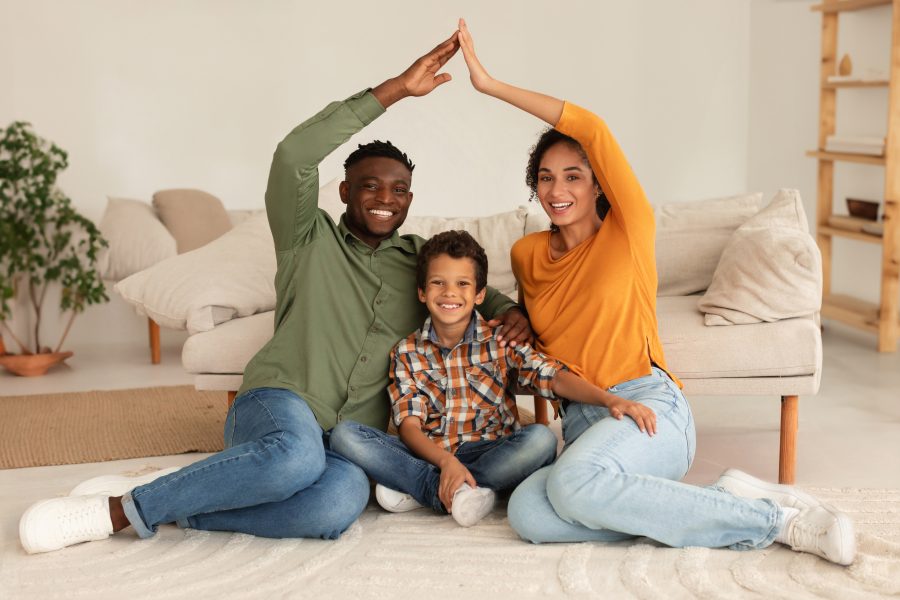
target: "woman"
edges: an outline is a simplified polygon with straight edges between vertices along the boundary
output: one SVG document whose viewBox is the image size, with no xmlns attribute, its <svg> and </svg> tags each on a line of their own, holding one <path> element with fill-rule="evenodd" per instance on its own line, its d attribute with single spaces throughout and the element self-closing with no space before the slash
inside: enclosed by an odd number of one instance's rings
<svg viewBox="0 0 900 600">
<path fill-rule="evenodd" d="M 480 64 L 466 23 L 460 19 L 460 42 L 474 88 L 534 115 L 554 127 L 540 138 L 528 163 L 527 182 L 554 224 L 550 231 L 528 235 L 512 247 L 512 265 L 541 351 L 560 359 L 587 380 L 642 407 L 627 414 L 611 414 L 599 399 L 596 404 L 563 401 L 563 435 L 567 446 L 556 463 L 533 474 L 516 489 L 509 502 L 509 521 L 521 537 L 536 542 L 614 541 L 643 535 L 673 547 L 693 546 L 753 549 L 779 542 L 841 564 L 851 564 L 855 554 L 853 524 L 846 515 L 789 486 L 768 484 L 735 470 L 727 471 L 714 487 L 703 488 L 680 483 L 694 458 L 695 436 L 693 417 L 678 380 L 667 370 L 656 319 L 655 225 L 651 206 L 616 141 L 601 118 L 576 105 L 494 80 Z M 651 423 L 653 436 L 642 432 Z"/>
</svg>

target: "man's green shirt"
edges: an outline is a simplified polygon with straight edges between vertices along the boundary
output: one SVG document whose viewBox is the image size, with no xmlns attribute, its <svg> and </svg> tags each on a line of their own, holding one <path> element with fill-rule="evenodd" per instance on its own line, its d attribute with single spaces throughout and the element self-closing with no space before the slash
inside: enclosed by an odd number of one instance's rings
<svg viewBox="0 0 900 600">
<path fill-rule="evenodd" d="M 390 405 L 386 390 L 391 347 L 421 326 L 428 314 L 416 296 L 415 269 L 417 254 L 424 241 L 420 236 L 394 234 L 373 250 L 347 230 L 343 217 L 338 225 L 318 205 L 318 166 L 325 157 L 386 110 L 368 90 L 341 102 L 330 103 L 324 110 L 295 128 L 279 145 L 274 154 L 265 199 L 277 257 L 275 324 L 274 336 L 246 366 L 241 393 L 258 386 L 291 389 L 308 403 L 322 428 L 328 429 L 344 418 L 383 429 L 387 426 Z M 480 310 L 489 317 L 497 316 L 516 304 L 491 288 Z"/>
</svg>

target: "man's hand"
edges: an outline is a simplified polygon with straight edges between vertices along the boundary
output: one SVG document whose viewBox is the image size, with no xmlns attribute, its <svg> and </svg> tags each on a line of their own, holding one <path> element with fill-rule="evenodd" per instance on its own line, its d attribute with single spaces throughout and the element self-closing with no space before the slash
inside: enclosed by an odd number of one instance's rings
<svg viewBox="0 0 900 600">
<path fill-rule="evenodd" d="M 474 478 L 466 467 L 454 456 L 448 454 L 447 458 L 439 465 L 440 471 L 439 498 L 449 513 L 452 511 L 452 500 L 455 493 L 465 482 L 474 489 L 477 485 Z"/>
<path fill-rule="evenodd" d="M 453 35 L 416 61 L 400 75 L 386 81 L 373 89 L 373 94 L 376 98 L 385 108 L 407 96 L 423 96 L 429 93 L 439 86 L 451 80 L 450 73 L 437 73 L 459 49 L 458 30 Z"/>
<path fill-rule="evenodd" d="M 508 342 L 512 348 L 519 344 L 533 344 L 533 334 L 529 321 L 522 311 L 519 307 L 512 307 L 504 313 L 489 321 L 487 325 L 492 328 L 501 325 L 501 329 L 496 338 L 503 348 Z"/>
</svg>

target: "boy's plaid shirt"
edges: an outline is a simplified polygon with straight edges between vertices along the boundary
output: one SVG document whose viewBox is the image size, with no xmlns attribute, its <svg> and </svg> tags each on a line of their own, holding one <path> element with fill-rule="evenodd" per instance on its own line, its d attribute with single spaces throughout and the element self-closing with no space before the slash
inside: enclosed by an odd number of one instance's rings
<svg viewBox="0 0 900 600">
<path fill-rule="evenodd" d="M 562 363 L 538 352 L 526 344 L 501 347 L 495 338 L 495 334 L 476 310 L 464 337 L 453 349 L 445 350 L 440 347 L 429 316 L 422 328 L 399 342 L 392 351 L 389 391 L 394 422 L 398 427 L 405 417 L 415 416 L 423 420 L 425 435 L 452 453 L 465 441 L 491 440 L 513 433 L 518 427 L 515 396 L 508 388 L 515 369 L 518 373 L 518 383 L 549 399 L 555 399 L 550 385 L 557 371 L 566 368 Z"/>
</svg>

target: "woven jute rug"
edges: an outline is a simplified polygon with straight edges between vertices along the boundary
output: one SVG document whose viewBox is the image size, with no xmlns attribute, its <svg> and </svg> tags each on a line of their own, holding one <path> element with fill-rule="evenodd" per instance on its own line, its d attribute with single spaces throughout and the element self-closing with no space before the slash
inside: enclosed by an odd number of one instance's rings
<svg viewBox="0 0 900 600">
<path fill-rule="evenodd" d="M 222 392 L 201 392 L 188 385 L 124 390 L 0 397 L 0 469 L 96 462 L 142 457 L 178 454 L 189 452 L 215 452 L 223 449 L 223 427 L 226 414 L 226 394 Z"/>
</svg>

